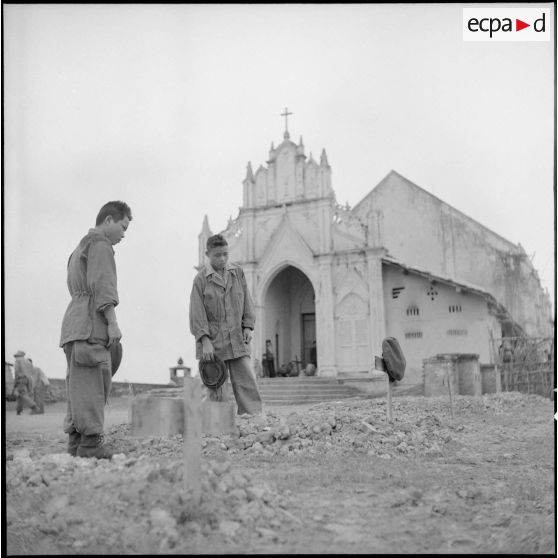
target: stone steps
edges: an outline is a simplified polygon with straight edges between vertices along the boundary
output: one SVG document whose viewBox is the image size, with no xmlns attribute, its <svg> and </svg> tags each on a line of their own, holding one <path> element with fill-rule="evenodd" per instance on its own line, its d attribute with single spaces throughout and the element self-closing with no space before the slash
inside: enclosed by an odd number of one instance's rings
<svg viewBox="0 0 558 558">
<path fill-rule="evenodd" d="M 371 374 L 331 377 L 311 377 L 303 376 L 282 378 L 257 378 L 258 388 L 264 403 L 268 405 L 311 404 L 327 401 L 336 401 L 364 395 L 363 391 L 354 386 L 370 386 L 378 381 L 385 381 L 385 373 Z M 183 388 L 164 388 L 151 390 L 149 393 L 154 396 L 182 397 Z"/>
<path fill-rule="evenodd" d="M 294 404 L 317 403 L 324 401 L 332 401 L 345 399 L 361 395 L 360 391 L 352 387 L 345 385 L 341 381 L 336 378 L 306 377 L 295 377 L 293 378 L 258 378 L 257 380 L 260 393 L 265 404 L 270 405 L 281 405 Z"/>
</svg>

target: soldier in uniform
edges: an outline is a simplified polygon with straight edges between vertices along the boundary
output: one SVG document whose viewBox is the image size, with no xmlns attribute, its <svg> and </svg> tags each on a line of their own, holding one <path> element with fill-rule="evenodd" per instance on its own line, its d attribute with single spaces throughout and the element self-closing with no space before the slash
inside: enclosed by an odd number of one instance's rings
<svg viewBox="0 0 558 558">
<path fill-rule="evenodd" d="M 16 411 L 17 415 L 21 414 L 25 406 L 31 407 L 31 414 L 37 411 L 38 407 L 32 397 L 32 364 L 25 357 L 25 352 L 21 351 L 21 350 L 14 354 L 15 360 L 14 369 L 15 367 L 15 375 L 13 392 L 17 397 Z"/>
<path fill-rule="evenodd" d="M 238 409 L 238 414 L 259 414 L 262 410 L 262 401 L 250 363 L 250 343 L 255 321 L 255 316 L 252 299 L 248 290 L 244 272 L 240 266 L 228 263 L 228 243 L 222 235 L 214 235 L 207 240 L 206 246 L 209 263 L 201 269 L 194 279 L 190 300 L 189 318 L 191 331 L 196 341 L 196 357 L 204 361 L 214 360 L 215 356 L 225 363 L 231 382 Z"/>
<path fill-rule="evenodd" d="M 69 258 L 67 269 L 67 284 L 71 298 L 62 322 L 60 345 L 65 353 L 68 367 L 66 379 L 68 402 L 67 413 L 64 422 L 64 431 L 69 434 L 68 453 L 81 457 L 112 458 L 113 451 L 103 443 L 104 409 L 110 391 L 112 375 L 116 368 L 114 360 L 121 357 L 121 350 L 114 352 L 115 348 L 121 349 L 119 342 L 122 335 L 116 319 L 115 309 L 119 302 L 116 269 L 113 246 L 122 240 L 132 218 L 130 207 L 122 201 L 111 201 L 104 205 L 98 213 L 95 224 L 81 240 Z"/>
</svg>

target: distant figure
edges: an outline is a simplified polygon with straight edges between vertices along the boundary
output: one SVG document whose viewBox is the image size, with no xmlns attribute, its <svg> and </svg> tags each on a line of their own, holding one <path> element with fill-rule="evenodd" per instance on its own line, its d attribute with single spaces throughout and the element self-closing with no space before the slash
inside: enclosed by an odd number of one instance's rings
<svg viewBox="0 0 558 558">
<path fill-rule="evenodd" d="M 513 355 L 514 357 L 513 349 L 509 340 L 505 339 L 502 343 L 499 348 L 500 357 L 503 364 L 504 374 L 504 388 L 506 391 L 511 390 L 512 386 L 512 373 Z"/>
<path fill-rule="evenodd" d="M 31 408 L 32 415 L 38 408 L 31 396 L 32 392 L 32 373 L 33 368 L 31 363 L 25 357 L 25 352 L 19 351 L 14 354 L 15 360 L 14 369 L 15 367 L 15 374 L 13 392 L 17 398 L 16 411 L 17 415 L 21 414 L 25 406 L 27 406 Z"/>
<path fill-rule="evenodd" d="M 312 346 L 310 350 L 310 363 L 314 365 L 314 367 L 317 367 L 317 354 L 316 341 L 314 340 L 312 344 Z"/>
<path fill-rule="evenodd" d="M 48 388 L 49 384 L 49 380 L 44 373 L 39 367 L 33 366 L 33 398 L 37 406 L 37 410 L 32 412 L 32 414 L 44 414 L 44 399 L 45 393 Z M 32 358 L 29 358 L 29 362 L 33 364 Z"/>
<path fill-rule="evenodd" d="M 120 342 L 122 335 L 116 317 L 115 308 L 119 302 L 116 269 L 113 246 L 122 240 L 132 218 L 130 207 L 122 201 L 112 201 L 104 205 L 97 215 L 95 224 L 81 240 L 71 255 L 67 265 L 67 285 L 71 298 L 62 322 L 60 345 L 64 350 L 67 361 L 66 383 L 68 404 L 63 430 L 68 434 L 68 454 L 79 457 L 112 458 L 112 450 L 103 444 L 104 418 L 104 408 L 111 388 L 112 374 L 122 354 Z"/>
<path fill-rule="evenodd" d="M 271 340 L 266 340 L 266 350 L 263 356 L 263 360 L 264 374 L 265 377 L 276 377 L 276 374 L 274 362 L 274 357 L 272 349 L 272 345 Z"/>
<path fill-rule="evenodd" d="M 240 266 L 228 263 L 228 243 L 222 235 L 214 235 L 207 239 L 206 252 L 209 263 L 202 268 L 194 278 L 190 299 L 189 316 L 191 333 L 195 336 L 196 346 L 196 356 L 201 361 L 214 361 L 216 356 L 225 364 L 232 386 L 239 414 L 258 414 L 262 412 L 262 403 L 255 376 L 250 364 L 250 344 L 255 321 L 255 314 L 252 299 L 249 292 L 244 272 Z M 210 387 L 210 399 L 225 386 L 214 389 Z M 222 391 L 218 396 L 223 399 Z"/>
<path fill-rule="evenodd" d="M 13 364 L 9 363 L 5 361 L 4 364 L 4 387 L 6 393 L 12 393 L 14 381 Z"/>
</svg>

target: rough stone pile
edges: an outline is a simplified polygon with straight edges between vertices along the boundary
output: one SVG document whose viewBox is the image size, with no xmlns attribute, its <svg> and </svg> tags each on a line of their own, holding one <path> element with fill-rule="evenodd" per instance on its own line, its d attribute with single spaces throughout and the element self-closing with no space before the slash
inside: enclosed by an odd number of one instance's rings
<svg viewBox="0 0 558 558">
<path fill-rule="evenodd" d="M 255 483 L 244 473 L 235 469 L 229 463 L 204 459 L 202 463 L 201 504 L 195 507 L 183 487 L 183 461 L 164 457 L 154 459 L 145 454 L 140 457 L 117 455 L 111 461 L 71 457 L 67 454 L 52 454 L 33 459 L 25 449 L 13 452 L 6 468 L 6 486 L 8 497 L 6 516 L 10 532 L 30 534 L 35 530 L 44 535 L 59 535 L 73 552 L 93 552 L 127 553 L 131 551 L 145 553 L 185 552 L 195 550 L 196 541 L 203 548 L 203 538 L 218 534 L 226 540 L 247 534 L 271 540 L 276 538 L 274 528 L 297 519 L 288 512 L 289 490 L 280 494 L 268 483 Z"/>
<path fill-rule="evenodd" d="M 451 440 L 450 430 L 435 413 L 405 417 L 390 423 L 386 420 L 385 406 L 377 402 L 372 406 L 369 401 L 356 401 L 349 403 L 340 402 L 319 404 L 304 412 L 294 412 L 285 417 L 277 417 L 272 413 L 268 413 L 265 420 L 258 416 L 239 423 L 239 437 L 226 440 L 213 438 L 204 440 L 208 452 L 226 447 L 231 452 L 248 451 L 265 455 L 328 452 L 364 452 L 388 459 L 395 456 L 403 456 L 417 451 L 436 454 L 441 453 L 443 444 Z"/>
<path fill-rule="evenodd" d="M 344 453 L 350 451 L 388 459 L 395 458 L 411 458 L 414 453 L 436 456 L 443 455 L 444 448 L 454 440 L 454 433 L 464 429 L 463 423 L 468 413 L 489 411 L 496 414 L 516 405 L 527 405 L 529 397 L 540 396 L 506 392 L 507 393 L 485 395 L 478 399 L 468 396 L 454 396 L 454 412 L 456 420 L 452 422 L 448 398 L 401 397 L 393 401 L 393 423 L 387 421 L 385 400 L 355 400 L 319 403 L 306 410 L 280 414 L 268 409 L 264 415 L 237 419 L 238 435 L 202 436 L 203 455 L 210 456 L 247 452 L 269 457 L 278 455 L 283 456 L 318 453 L 323 451 Z M 110 436 L 127 455 L 182 455 L 182 437 L 178 436 L 169 438 L 153 437 L 135 440 L 129 437 L 129 426 L 121 426 L 113 429 Z"/>
</svg>

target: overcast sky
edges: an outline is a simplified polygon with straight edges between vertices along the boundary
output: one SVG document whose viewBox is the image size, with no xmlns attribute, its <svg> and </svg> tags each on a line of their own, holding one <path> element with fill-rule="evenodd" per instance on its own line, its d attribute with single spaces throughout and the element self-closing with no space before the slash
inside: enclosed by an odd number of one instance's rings
<svg viewBox="0 0 558 558">
<path fill-rule="evenodd" d="M 115 380 L 165 382 L 179 355 L 194 368 L 194 343 L 188 327 L 188 301 L 198 255 L 198 237 L 205 213 L 214 233 L 238 214 L 247 162 L 255 169 L 266 161 L 270 144 L 282 141 L 284 107 L 293 112 L 288 124 L 293 141 L 303 136 L 307 154 L 327 150 L 337 201 L 354 206 L 392 169 L 509 240 L 524 245 L 549 292 L 554 290 L 553 102 L 553 42 L 463 42 L 461 8 L 475 4 L 230 5 L 4 5 L 4 149 L 5 345 L 7 361 L 17 349 L 24 349 L 49 377 L 65 377 L 65 359 L 58 345 L 62 317 L 67 306 L 66 267 L 68 256 L 93 223 L 100 207 L 109 200 L 122 199 L 132 207 L 133 219 L 125 240 L 115 248 L 121 301 L 116 313 L 123 333 L 124 360 Z M 534 5 L 554 9 L 549 2 Z"/>
</svg>

